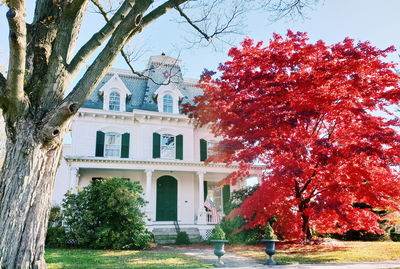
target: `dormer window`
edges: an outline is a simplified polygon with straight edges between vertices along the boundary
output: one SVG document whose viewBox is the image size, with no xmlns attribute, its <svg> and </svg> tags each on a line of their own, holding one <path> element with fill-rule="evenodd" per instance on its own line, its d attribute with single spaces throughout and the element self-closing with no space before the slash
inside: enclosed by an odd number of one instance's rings
<svg viewBox="0 0 400 269">
<path fill-rule="evenodd" d="M 160 86 L 155 92 L 154 94 L 154 98 L 155 96 L 158 107 L 158 111 L 164 113 L 179 114 L 179 104 L 180 100 L 184 97 L 180 91 L 177 84 L 175 83 L 171 83 L 169 84 Z"/>
<path fill-rule="evenodd" d="M 171 95 L 167 94 L 165 96 L 164 94 L 163 101 L 163 112 L 166 113 L 173 113 L 173 97 Z"/>
<path fill-rule="evenodd" d="M 112 78 L 111 78 L 99 89 L 99 93 L 103 98 L 103 110 L 115 111 L 126 112 L 127 103 L 127 99 L 130 99 L 131 93 L 124 83 L 118 75 L 119 74 L 114 74 Z"/>
<path fill-rule="evenodd" d="M 111 93 L 109 99 L 109 110 L 116 111 L 120 111 L 120 95 L 119 93 L 114 91 L 114 92 Z"/>
</svg>

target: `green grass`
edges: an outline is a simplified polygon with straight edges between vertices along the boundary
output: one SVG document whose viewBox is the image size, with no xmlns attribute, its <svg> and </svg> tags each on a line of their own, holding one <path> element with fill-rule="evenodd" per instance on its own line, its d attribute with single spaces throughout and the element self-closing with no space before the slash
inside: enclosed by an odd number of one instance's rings
<svg viewBox="0 0 400 269">
<path fill-rule="evenodd" d="M 120 269 L 143 268 L 187 268 L 212 267 L 212 265 L 182 254 L 165 251 L 157 251 L 153 250 L 147 251 L 122 251 L 100 250 L 65 249 L 46 249 L 45 257 L 49 269 Z"/>
<path fill-rule="evenodd" d="M 310 245 L 292 244 L 278 243 L 276 247 L 278 253 L 274 256 L 274 260 L 279 264 L 332 263 L 368 262 L 372 262 L 396 260 L 400 260 L 400 242 L 341 242 L 337 245 Z M 263 262 L 267 259 L 267 255 L 263 251 L 263 245 L 256 246 L 235 245 L 225 248 L 229 251 L 235 252 L 237 254 L 253 258 Z"/>
</svg>

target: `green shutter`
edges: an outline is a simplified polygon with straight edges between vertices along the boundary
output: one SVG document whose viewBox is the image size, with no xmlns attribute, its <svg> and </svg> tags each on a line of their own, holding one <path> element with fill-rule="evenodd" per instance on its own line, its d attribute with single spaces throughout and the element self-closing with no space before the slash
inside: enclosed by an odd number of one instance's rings
<svg viewBox="0 0 400 269">
<path fill-rule="evenodd" d="M 178 135 L 177 137 L 176 135 L 176 159 L 183 160 L 183 137 L 182 135 Z"/>
<path fill-rule="evenodd" d="M 160 134 L 157 133 L 153 133 L 153 158 L 160 158 L 160 142 L 161 138 Z"/>
<path fill-rule="evenodd" d="M 104 149 L 105 133 L 101 131 L 97 131 L 96 136 L 96 143 L 95 156 L 98 157 L 104 157 Z"/>
<path fill-rule="evenodd" d="M 205 161 L 207 158 L 207 141 L 203 139 L 200 139 L 200 161 Z"/>
<path fill-rule="evenodd" d="M 125 133 L 123 134 L 122 135 L 121 152 L 121 158 L 129 158 L 129 149 L 130 139 L 130 135 L 129 133 Z"/>
<path fill-rule="evenodd" d="M 225 215 L 226 215 L 230 212 L 228 212 L 229 208 L 230 192 L 230 185 L 224 185 L 223 188 L 223 210 Z"/>
<path fill-rule="evenodd" d="M 204 194 L 204 202 L 207 198 L 208 192 L 207 181 L 205 181 L 203 182 Z"/>
</svg>

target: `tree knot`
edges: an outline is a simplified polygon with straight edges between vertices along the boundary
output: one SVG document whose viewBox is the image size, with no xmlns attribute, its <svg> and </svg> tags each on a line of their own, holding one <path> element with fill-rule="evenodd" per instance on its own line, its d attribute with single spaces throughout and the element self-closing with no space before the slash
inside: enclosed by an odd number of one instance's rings
<svg viewBox="0 0 400 269">
<path fill-rule="evenodd" d="M 11 19 L 15 18 L 16 14 L 15 10 L 11 8 L 7 11 L 6 15 L 7 19 Z"/>
</svg>

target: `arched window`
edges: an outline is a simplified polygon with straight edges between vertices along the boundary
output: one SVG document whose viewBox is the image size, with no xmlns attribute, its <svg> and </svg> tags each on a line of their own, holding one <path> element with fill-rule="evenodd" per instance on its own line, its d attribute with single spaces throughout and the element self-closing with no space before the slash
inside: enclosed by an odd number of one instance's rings
<svg viewBox="0 0 400 269">
<path fill-rule="evenodd" d="M 167 94 L 165 96 L 164 94 L 163 101 L 163 112 L 166 113 L 173 113 L 173 99 L 171 95 Z"/>
<path fill-rule="evenodd" d="M 109 110 L 118 111 L 120 111 L 120 94 L 117 92 L 113 92 L 110 94 L 109 101 Z"/>
<path fill-rule="evenodd" d="M 111 132 L 105 134 L 105 142 L 104 153 L 104 157 L 120 157 L 121 153 L 121 135 L 118 133 Z"/>
</svg>

